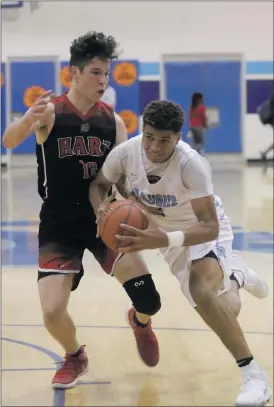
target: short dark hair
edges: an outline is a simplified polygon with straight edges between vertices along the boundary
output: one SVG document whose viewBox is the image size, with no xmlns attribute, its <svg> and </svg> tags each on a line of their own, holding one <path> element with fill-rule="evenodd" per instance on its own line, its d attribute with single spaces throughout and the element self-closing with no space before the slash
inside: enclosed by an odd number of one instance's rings
<svg viewBox="0 0 274 407">
<path fill-rule="evenodd" d="M 159 100 L 155 101 L 152 101 L 145 109 L 143 116 L 143 125 L 149 125 L 159 130 L 164 130 L 171 131 L 175 133 L 180 132 L 184 123 L 184 112 L 180 106 L 176 103 L 163 100 Z"/>
<path fill-rule="evenodd" d="M 191 108 L 194 109 L 203 101 L 203 94 L 199 92 L 196 92 L 192 94 L 192 101 Z"/>
<path fill-rule="evenodd" d="M 97 57 L 101 59 L 112 60 L 118 58 L 118 53 L 117 49 L 118 45 L 115 39 L 111 36 L 107 36 L 100 32 L 93 31 L 85 34 L 86 35 L 81 36 L 73 41 L 70 50 L 71 57 L 70 58 L 70 66 L 77 66 L 81 70 L 89 63 L 92 58 Z"/>
</svg>

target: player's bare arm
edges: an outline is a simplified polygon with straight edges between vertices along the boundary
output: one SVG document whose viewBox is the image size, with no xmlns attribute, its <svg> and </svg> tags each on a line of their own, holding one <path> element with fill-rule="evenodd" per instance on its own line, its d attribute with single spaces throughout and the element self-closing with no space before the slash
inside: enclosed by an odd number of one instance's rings
<svg viewBox="0 0 274 407">
<path fill-rule="evenodd" d="M 115 198 L 115 193 L 108 197 L 109 192 L 111 188 L 113 185 L 113 183 L 107 179 L 104 175 L 102 170 L 100 170 L 98 174 L 91 184 L 89 188 L 89 199 L 92 206 L 94 210 L 94 212 L 98 217 L 98 212 L 102 210 L 106 206 Z"/>
<path fill-rule="evenodd" d="M 126 127 L 123 120 L 122 119 L 117 113 L 114 113 L 115 117 L 116 127 L 116 141 L 115 146 L 116 146 L 122 143 L 128 139 L 128 137 Z"/>
<path fill-rule="evenodd" d="M 37 144 L 42 144 L 47 138 L 50 132 L 54 122 L 54 105 L 50 101 L 53 92 L 49 90 L 44 93 L 38 98 L 30 109 L 25 113 L 23 117 L 10 124 L 5 131 L 3 138 L 3 144 L 7 149 L 11 149 L 16 147 L 19 145 L 28 137 L 33 133 L 36 133 Z"/>
<path fill-rule="evenodd" d="M 116 146 L 124 142 L 128 139 L 128 136 L 125 124 L 121 117 L 116 113 L 115 112 L 116 128 L 116 141 L 115 146 Z M 116 188 L 120 195 L 125 199 L 135 199 L 134 195 L 132 193 L 126 184 L 126 179 L 125 177 L 121 177 L 119 181 L 116 184 Z"/>
<path fill-rule="evenodd" d="M 122 171 L 122 167 L 123 166 L 119 165 L 120 160 L 118 152 L 116 147 L 126 141 L 128 137 L 126 128 L 124 123 L 121 117 L 115 112 L 116 130 L 116 140 L 115 147 L 111 154 L 115 156 L 115 158 L 111 160 L 108 157 L 105 165 L 110 168 L 111 174 L 116 174 L 114 183 L 107 179 L 102 169 L 98 174 L 95 180 L 91 183 L 89 191 L 89 199 L 92 206 L 97 217 L 97 224 L 103 215 L 104 210 L 109 203 L 116 197 L 114 192 L 109 198 L 108 194 L 112 186 L 116 185 L 115 186 L 120 195 L 125 199 L 135 199 L 134 195 L 128 187 L 126 183 L 126 178 Z"/>
<path fill-rule="evenodd" d="M 215 240 L 217 238 L 219 231 L 219 226 L 213 196 L 209 196 L 201 198 L 193 199 L 191 202 L 192 209 L 197 218 L 198 222 L 190 228 L 185 231 L 178 231 L 167 233 L 156 225 L 156 224 L 146 213 L 149 223 L 147 230 L 142 230 L 136 229 L 127 225 L 121 225 L 122 228 L 126 229 L 130 236 L 122 236 L 118 235 L 117 239 L 121 240 L 126 247 L 122 247 L 119 251 L 124 252 L 130 252 L 148 249 L 154 249 L 168 247 L 193 246 Z"/>
<path fill-rule="evenodd" d="M 115 184 L 106 178 L 102 169 L 97 176 L 91 184 L 89 190 L 89 199 L 94 211 L 96 215 L 96 223 L 98 224 L 103 215 L 105 209 L 108 204 L 115 198 L 116 192 L 115 192 L 110 196 L 108 196 L 111 187 Z M 115 147 L 127 140 L 127 131 L 125 125 L 123 121 L 119 115 L 115 113 L 116 129 L 116 140 Z M 117 189 L 123 197 L 125 193 L 125 179 L 122 175 L 118 175 L 117 180 Z M 97 238 L 99 235 L 99 228 L 97 228 Z"/>
<path fill-rule="evenodd" d="M 131 238 L 125 236 L 117 238 L 124 241 L 123 246 L 128 244 L 127 250 L 130 251 L 169 247 L 192 246 L 215 240 L 219 232 L 219 225 L 215 205 L 213 193 L 213 187 L 211 179 L 211 172 L 209 166 L 197 156 L 181 166 L 181 177 L 183 185 L 187 188 L 188 192 L 189 201 L 197 221 L 193 226 L 184 231 L 180 230 L 169 233 L 166 233 L 150 221 L 149 228 L 144 231 L 137 231 L 127 226 L 122 226 L 132 233 Z"/>
<path fill-rule="evenodd" d="M 192 246 L 203 243 L 215 240 L 218 236 L 219 232 L 219 224 L 218 220 L 213 195 L 204 197 L 191 200 L 191 205 L 198 222 L 186 231 L 184 238 L 184 246 Z"/>
<path fill-rule="evenodd" d="M 102 169 L 95 179 L 91 184 L 89 190 L 89 199 L 92 206 L 97 217 L 97 222 L 98 222 L 105 208 L 114 198 L 116 194 L 112 194 L 109 198 L 108 194 L 110 190 L 114 183 L 108 180 L 104 175 Z M 125 125 L 123 121 L 119 115 L 115 113 L 116 129 L 116 140 L 115 147 L 127 140 L 127 131 Z M 124 197 L 125 191 L 125 179 L 122 175 L 118 175 L 116 188 L 120 194 Z"/>
</svg>

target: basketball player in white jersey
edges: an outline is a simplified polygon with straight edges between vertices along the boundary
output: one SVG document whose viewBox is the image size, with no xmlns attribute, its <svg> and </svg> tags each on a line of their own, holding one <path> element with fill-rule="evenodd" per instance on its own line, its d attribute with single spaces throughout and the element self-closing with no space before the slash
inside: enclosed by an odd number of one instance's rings
<svg viewBox="0 0 274 407">
<path fill-rule="evenodd" d="M 124 142 L 112 150 L 108 156 L 101 171 L 90 187 L 90 199 L 99 220 L 105 207 L 104 199 L 109 188 L 123 179 L 126 179 L 123 198 L 136 199 L 148 208 L 159 208 L 159 215 L 148 215 L 149 225 L 145 232 L 125 225 L 121 225 L 131 236 L 117 236 L 121 241 L 121 252 L 127 253 L 150 249 L 160 249 L 172 272 L 178 279 L 183 293 L 205 322 L 217 335 L 233 356 L 241 371 L 243 378 L 243 384 L 235 403 L 238 406 L 263 406 L 271 396 L 271 392 L 265 371 L 258 366 L 253 357 L 237 319 L 241 306 L 239 290 L 242 287 L 258 298 L 265 298 L 268 294 L 267 285 L 257 274 L 246 266 L 238 253 L 232 251 L 233 232 L 219 197 L 215 196 L 211 178 L 211 172 L 208 162 L 181 140 L 181 131 L 184 120 L 184 113 L 178 105 L 165 101 L 157 101 L 151 103 L 145 110 L 143 118 L 143 134 Z"/>
</svg>

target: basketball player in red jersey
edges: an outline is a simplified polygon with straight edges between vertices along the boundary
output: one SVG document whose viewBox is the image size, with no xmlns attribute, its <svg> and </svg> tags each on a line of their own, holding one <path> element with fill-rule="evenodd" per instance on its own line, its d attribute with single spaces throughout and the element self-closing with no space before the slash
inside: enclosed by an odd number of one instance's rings
<svg viewBox="0 0 274 407">
<path fill-rule="evenodd" d="M 102 33 L 91 32 L 73 41 L 71 48 L 70 69 L 72 80 L 72 86 L 68 93 L 51 99 L 51 91 L 44 93 L 21 119 L 9 125 L 3 137 L 5 148 L 14 148 L 35 131 L 37 144 L 36 150 L 38 166 L 38 189 L 43 202 L 40 214 L 38 286 L 45 327 L 51 335 L 64 349 L 66 354 L 62 367 L 55 375 L 52 382 L 54 388 L 71 388 L 77 383 L 77 379 L 88 370 L 88 358 L 83 346 L 77 340 L 75 326 L 67 311 L 67 307 L 71 291 L 76 289 L 84 272 L 82 262 L 84 250 L 88 249 L 108 274 L 113 273 L 122 285 L 130 298 L 134 307 L 134 312 L 129 313 L 130 324 L 133 329 L 139 353 L 146 365 L 155 367 L 159 360 L 159 351 L 157 339 L 151 327 L 151 316 L 157 313 L 161 306 L 160 298 L 150 274 L 138 252 L 123 255 L 115 253 L 106 248 L 101 239 L 96 238 L 97 229 L 95 216 L 89 202 L 88 192 L 90 184 L 102 166 L 111 149 L 128 138 L 124 123 L 112 108 L 100 101 L 108 83 L 110 63 L 117 55 L 117 45 L 113 37 L 107 37 Z"/>
</svg>

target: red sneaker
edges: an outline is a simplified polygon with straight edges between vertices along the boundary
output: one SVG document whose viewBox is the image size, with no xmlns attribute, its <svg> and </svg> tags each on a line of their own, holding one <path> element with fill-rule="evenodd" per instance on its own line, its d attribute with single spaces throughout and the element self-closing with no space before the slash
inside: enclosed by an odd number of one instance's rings
<svg viewBox="0 0 274 407">
<path fill-rule="evenodd" d="M 52 381 L 52 387 L 56 389 L 67 389 L 76 386 L 78 378 L 88 372 L 88 358 L 83 346 L 81 346 L 82 352 L 79 357 L 75 357 L 68 354 L 65 355 L 65 359 L 62 363 L 62 367 L 57 371 Z"/>
<path fill-rule="evenodd" d="M 159 360 L 159 350 L 158 341 L 156 336 L 152 329 L 151 324 L 151 320 L 146 327 L 141 327 L 135 324 L 134 317 L 135 310 L 132 306 L 127 313 L 127 317 L 129 324 L 133 330 L 137 344 L 138 351 L 142 361 L 149 367 L 154 367 L 158 364 Z"/>
</svg>

